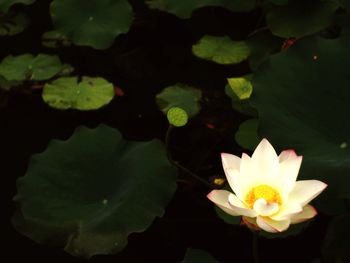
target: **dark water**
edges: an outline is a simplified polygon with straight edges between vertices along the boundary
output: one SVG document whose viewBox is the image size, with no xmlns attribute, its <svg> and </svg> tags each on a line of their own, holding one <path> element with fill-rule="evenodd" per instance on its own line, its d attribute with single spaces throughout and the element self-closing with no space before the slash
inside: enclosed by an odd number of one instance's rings
<svg viewBox="0 0 350 263">
<path fill-rule="evenodd" d="M 224 88 L 227 77 L 239 76 L 249 72 L 248 64 L 244 63 L 234 66 L 222 66 L 200 60 L 191 55 L 191 46 L 204 34 L 228 35 L 234 39 L 243 39 L 254 29 L 259 18 L 259 11 L 248 14 L 235 14 L 219 8 L 207 8 L 197 11 L 190 20 L 182 21 L 173 16 L 158 12 L 145 10 L 142 4 L 135 3 L 137 13 L 134 24 L 128 34 L 117 38 L 114 45 L 109 50 L 99 51 L 84 47 L 72 47 L 55 50 L 43 48 L 40 43 L 40 35 L 51 28 L 47 1 L 40 1 L 29 7 L 21 8 L 33 18 L 31 27 L 18 36 L 0 39 L 0 59 L 9 54 L 40 53 L 58 54 L 63 62 L 74 66 L 78 75 L 102 76 L 123 89 L 125 96 L 115 98 L 111 104 L 98 111 L 86 112 L 53 110 L 41 101 L 40 90 L 29 93 L 14 92 L 10 95 L 7 106 L 0 109 L 1 189 L 1 201 L 2 253 L 13 261 L 27 259 L 36 262 L 77 262 L 84 261 L 72 257 L 59 249 L 39 245 L 16 232 L 9 223 L 14 209 L 12 198 L 16 192 L 15 182 L 17 178 L 24 175 L 31 155 L 43 151 L 51 139 L 67 139 L 78 125 L 95 127 L 102 122 L 120 130 L 126 138 L 136 140 L 148 140 L 155 137 L 164 139 L 168 123 L 155 104 L 154 98 L 165 86 L 181 82 L 193 85 L 203 91 L 202 112 L 185 127 L 174 131 L 171 140 L 171 148 L 174 159 L 205 178 L 222 174 L 219 156 L 221 151 L 241 154 L 242 150 L 234 143 L 234 134 L 240 123 L 248 118 L 232 110 L 230 99 L 224 95 Z M 144 233 L 131 235 L 126 250 L 114 256 L 96 256 L 90 260 L 93 262 L 179 262 L 183 257 L 187 247 L 207 250 L 222 262 L 252 262 L 250 231 L 242 227 L 233 227 L 222 222 L 216 215 L 212 205 L 205 197 L 209 189 L 181 173 L 178 190 L 166 211 L 164 218 L 155 220 L 151 227 Z M 300 236 L 279 240 L 259 239 L 260 262 L 308 262 L 317 257 L 328 220 L 322 215 Z M 214 129 L 207 128 L 207 124 L 215 125 Z"/>
</svg>

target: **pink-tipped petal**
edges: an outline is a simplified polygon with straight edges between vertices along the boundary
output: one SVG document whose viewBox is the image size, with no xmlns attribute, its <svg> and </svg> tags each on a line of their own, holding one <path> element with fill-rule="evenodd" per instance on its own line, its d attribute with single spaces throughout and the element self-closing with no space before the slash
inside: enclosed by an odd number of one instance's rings
<svg viewBox="0 0 350 263">
<path fill-rule="evenodd" d="M 309 205 L 305 205 L 307 206 L 304 206 L 303 211 L 299 213 L 292 216 L 291 219 L 291 224 L 301 223 L 302 222 L 312 218 L 316 216 L 317 215 L 317 211 L 316 210 L 313 206 Z"/>
<path fill-rule="evenodd" d="M 268 232 L 275 233 L 282 232 L 288 229 L 289 225 L 290 225 L 290 221 L 289 219 L 280 221 L 275 221 L 267 217 L 257 217 L 257 223 L 259 227 Z"/>
<path fill-rule="evenodd" d="M 302 181 L 297 181 L 294 186 L 294 187 L 289 196 L 289 200 L 297 202 L 303 207 L 307 204 L 321 193 L 327 186 L 327 184 L 317 180 L 304 180 Z"/>
<path fill-rule="evenodd" d="M 229 206 L 230 205 L 232 210 L 239 214 L 243 216 L 252 217 L 256 217 L 257 215 L 256 211 L 253 210 L 246 207 L 245 206 L 234 194 L 230 194 L 228 197 Z"/>
<path fill-rule="evenodd" d="M 294 150 L 292 149 L 288 149 L 290 150 L 285 150 L 280 153 L 279 158 L 279 162 L 281 163 L 286 160 L 291 159 L 298 157 Z"/>
<path fill-rule="evenodd" d="M 207 196 L 207 198 L 217 205 L 220 208 L 225 212 L 233 216 L 237 216 L 240 215 L 240 214 L 233 210 L 230 205 L 228 201 L 228 198 L 231 193 L 229 191 L 223 190 L 212 190 Z"/>
<path fill-rule="evenodd" d="M 229 169 L 235 169 L 239 171 L 240 167 L 240 165 L 241 159 L 238 157 L 234 155 L 226 153 L 221 153 L 221 157 L 223 168 L 224 170 Z"/>
</svg>

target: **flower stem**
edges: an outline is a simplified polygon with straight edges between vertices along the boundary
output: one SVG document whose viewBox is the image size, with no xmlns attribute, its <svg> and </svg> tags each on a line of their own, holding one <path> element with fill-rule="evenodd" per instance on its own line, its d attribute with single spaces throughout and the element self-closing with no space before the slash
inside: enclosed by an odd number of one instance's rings
<svg viewBox="0 0 350 263">
<path fill-rule="evenodd" d="M 252 248 L 254 263 L 258 263 L 261 261 L 259 261 L 258 244 L 258 233 L 256 231 L 252 231 L 253 236 L 252 241 Z"/>
<path fill-rule="evenodd" d="M 174 126 L 170 125 L 169 126 L 166 133 L 165 142 L 166 149 L 167 155 L 168 160 L 175 166 L 187 174 L 191 176 L 205 185 L 209 188 L 214 188 L 212 184 L 211 184 L 207 181 L 199 176 L 180 164 L 179 162 L 173 160 L 169 149 L 170 141 L 170 135 L 172 130 Z"/>
</svg>

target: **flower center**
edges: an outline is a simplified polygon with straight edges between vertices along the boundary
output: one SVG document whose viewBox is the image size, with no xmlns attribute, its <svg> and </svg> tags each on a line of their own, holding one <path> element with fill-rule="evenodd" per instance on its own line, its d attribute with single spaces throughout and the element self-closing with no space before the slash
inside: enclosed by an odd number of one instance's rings
<svg viewBox="0 0 350 263">
<path fill-rule="evenodd" d="M 246 196 L 245 201 L 246 204 L 251 208 L 253 208 L 255 201 L 262 198 L 263 199 L 269 204 L 274 203 L 281 205 L 281 198 L 278 192 L 273 188 L 267 185 L 263 184 L 255 187 L 250 190 Z"/>
</svg>

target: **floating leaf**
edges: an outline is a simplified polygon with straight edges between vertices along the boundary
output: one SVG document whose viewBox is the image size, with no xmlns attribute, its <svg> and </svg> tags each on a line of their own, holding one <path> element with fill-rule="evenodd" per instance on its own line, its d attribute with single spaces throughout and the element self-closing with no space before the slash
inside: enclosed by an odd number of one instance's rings
<svg viewBox="0 0 350 263">
<path fill-rule="evenodd" d="M 249 61 L 251 69 L 256 70 L 259 65 L 267 58 L 268 58 L 270 54 L 280 51 L 283 43 L 283 39 L 273 35 L 270 30 L 264 29 L 265 30 L 260 30 L 249 36 L 246 42 L 250 50 Z"/>
<path fill-rule="evenodd" d="M 259 115 L 259 135 L 267 138 L 280 150 L 288 148 L 295 150 L 304 157 L 300 172 L 299 179 L 317 179 L 329 184 L 326 191 L 315 200 L 319 208 L 328 213 L 338 213 L 344 211 L 343 198 L 350 198 L 350 124 L 346 116 L 350 109 L 350 92 L 349 85 L 350 81 L 348 69 L 350 65 L 350 37 L 341 37 L 337 39 L 325 39 L 317 37 L 311 37 L 300 40 L 286 51 L 273 56 L 258 68 L 253 77 L 254 92 L 250 100 L 253 106 L 257 108 Z"/>
<path fill-rule="evenodd" d="M 324 262 L 330 263 L 337 262 L 349 262 L 350 260 L 350 213 L 348 213 L 343 215 L 335 217 L 331 222 L 328 228 L 328 230 L 322 246 L 322 251 Z"/>
<path fill-rule="evenodd" d="M 108 104 L 114 97 L 114 85 L 102 78 L 83 77 L 81 82 L 79 82 L 77 77 L 62 77 L 50 83 L 45 84 L 42 95 L 43 100 L 50 106 L 54 108 L 63 110 L 73 108 L 71 109 L 84 110 L 94 110 Z"/>
<path fill-rule="evenodd" d="M 188 0 L 184 1 L 172 0 L 146 0 L 146 2 L 151 9 L 157 9 L 171 13 L 181 18 L 190 18 L 193 11 L 199 8 L 209 6 L 218 6 L 222 7 L 238 12 L 250 11 L 256 7 L 257 1 L 255 0 Z"/>
<path fill-rule="evenodd" d="M 24 55 L 14 56 L 10 55 L 4 58 L 0 65 L 0 74 L 6 79 L 10 81 L 38 80 L 36 81 L 46 80 L 52 78 L 62 70 L 62 65 L 60 59 L 56 56 L 48 55 L 44 54 L 40 54 L 35 57 L 31 54 L 22 54 Z"/>
<path fill-rule="evenodd" d="M 15 81 L 9 81 L 4 78 L 0 75 L 0 90 L 7 91 L 8 91 L 12 88 L 21 84 L 21 82 Z"/>
<path fill-rule="evenodd" d="M 42 36 L 42 45 L 49 48 L 54 48 L 70 46 L 71 44 L 71 43 L 66 36 L 57 31 L 53 30 L 54 31 L 49 31 L 44 33 Z"/>
<path fill-rule="evenodd" d="M 202 95 L 201 91 L 195 88 L 186 85 L 180 84 L 176 84 L 176 85 L 165 88 L 161 93 L 157 94 L 156 99 L 158 105 L 161 110 L 166 114 L 170 108 L 178 107 L 186 111 L 187 115 L 191 117 L 195 116 L 200 110 L 200 106 L 199 102 L 201 99 Z"/>
<path fill-rule="evenodd" d="M 228 78 L 228 83 L 232 90 L 238 98 L 240 100 L 242 100 L 249 99 L 252 93 L 253 89 L 253 88 L 249 79 L 247 78 L 249 77 L 240 77 L 236 78 Z"/>
<path fill-rule="evenodd" d="M 302 0 L 289 1 L 288 5 L 281 6 L 277 5 L 273 6 L 266 15 L 266 22 L 272 33 L 278 36 L 286 38 L 297 37 L 297 38 L 315 33 L 325 28 L 331 24 L 335 12 L 339 6 L 336 2 L 330 1 L 310 0 L 306 1 Z"/>
<path fill-rule="evenodd" d="M 170 124 L 176 127 L 181 127 L 186 125 L 188 121 L 188 116 L 185 110 L 182 109 L 178 107 L 172 107 L 174 108 L 170 108 L 167 113 L 167 117 Z"/>
<path fill-rule="evenodd" d="M 256 148 L 260 141 L 260 139 L 257 132 L 258 126 L 258 120 L 256 119 L 252 119 L 244 122 L 240 125 L 238 130 L 236 134 L 235 135 L 235 139 L 236 141 L 242 148 L 251 150 L 252 151 Z"/>
<path fill-rule="evenodd" d="M 74 71 L 74 67 L 73 67 L 69 64 L 63 64 L 61 70 L 58 74 L 58 76 L 66 76 L 70 74 Z"/>
<path fill-rule="evenodd" d="M 196 249 L 187 249 L 187 251 L 184 260 L 180 262 L 183 263 L 219 263 L 216 259 L 207 252 L 202 250 Z"/>
<path fill-rule="evenodd" d="M 250 51 L 248 46 L 245 42 L 241 41 L 233 41 L 227 36 L 223 37 L 211 36 L 207 35 L 202 37 L 198 43 L 192 47 L 192 51 L 194 55 L 200 58 L 218 63 L 219 64 L 236 64 L 241 62 L 248 58 Z"/>
<path fill-rule="evenodd" d="M 46 151 L 32 157 L 28 170 L 25 176 L 18 179 L 17 184 L 18 192 L 14 199 L 19 204 L 20 208 L 15 215 L 13 223 L 17 230 L 23 234 L 40 243 L 49 243 L 62 246 L 71 255 L 89 258 L 97 254 L 110 254 L 119 252 L 126 246 L 128 235 L 135 232 L 142 232 L 150 225 L 155 218 L 163 215 L 165 207 L 170 200 L 176 188 L 176 169 L 169 164 L 163 144 L 157 140 L 142 142 L 128 141 L 122 138 L 121 132 L 106 126 L 102 125 L 94 129 L 80 128 L 66 141 L 52 141 Z"/>
<path fill-rule="evenodd" d="M 32 4 L 35 0 L 0 0 L 0 13 L 7 13 L 11 6 L 15 4 L 19 3 L 23 4 L 28 5 Z"/>
<path fill-rule="evenodd" d="M 12 36 L 21 33 L 24 29 L 28 27 L 30 23 L 30 21 L 29 17 L 23 14 L 20 14 L 8 13 L 0 17 L 0 36 Z"/>
<path fill-rule="evenodd" d="M 128 32 L 133 19 L 132 7 L 127 0 L 54 0 L 51 5 L 51 14 L 56 30 L 71 39 L 74 44 L 79 45 L 84 45 L 93 47 L 97 49 L 105 49 L 111 46 L 115 38 L 120 34 Z"/>
<path fill-rule="evenodd" d="M 250 81 L 251 76 L 244 76 L 246 77 L 236 78 L 230 78 L 228 79 L 228 83 L 225 88 L 225 93 L 231 98 L 232 102 L 232 107 L 238 111 L 244 114 L 251 116 L 256 116 L 256 110 L 250 106 L 250 104 L 249 99 L 253 88 Z"/>
</svg>

